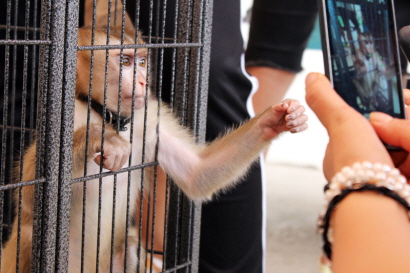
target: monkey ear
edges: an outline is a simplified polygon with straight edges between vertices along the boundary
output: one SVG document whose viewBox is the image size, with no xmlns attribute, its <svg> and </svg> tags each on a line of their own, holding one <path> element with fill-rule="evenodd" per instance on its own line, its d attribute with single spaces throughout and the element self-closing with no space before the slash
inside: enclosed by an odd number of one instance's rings
<svg viewBox="0 0 410 273">
<path fill-rule="evenodd" d="M 135 33 L 136 33 L 134 26 L 130 24 L 125 24 L 124 28 L 125 34 L 131 37 L 135 37 Z"/>
<path fill-rule="evenodd" d="M 146 43 L 142 37 L 144 37 L 141 35 L 143 35 L 141 30 L 139 30 L 138 33 L 139 41 L 138 39 L 138 44 L 146 44 Z"/>
<path fill-rule="evenodd" d="M 138 44 L 145 44 L 141 37 L 142 37 L 142 31 L 140 30 L 136 31 L 136 30 L 133 25 L 125 24 L 124 31 L 126 35 L 130 38 L 131 38 L 131 41 L 135 41 L 136 34 L 138 38 Z"/>
<path fill-rule="evenodd" d="M 142 39 L 142 31 L 140 30 L 136 31 L 134 27 L 129 25 L 125 25 L 125 26 L 124 30 L 126 35 L 132 40 L 130 41 L 135 41 L 135 36 L 137 33 L 138 40 L 138 44 L 143 44 L 147 43 Z"/>
</svg>

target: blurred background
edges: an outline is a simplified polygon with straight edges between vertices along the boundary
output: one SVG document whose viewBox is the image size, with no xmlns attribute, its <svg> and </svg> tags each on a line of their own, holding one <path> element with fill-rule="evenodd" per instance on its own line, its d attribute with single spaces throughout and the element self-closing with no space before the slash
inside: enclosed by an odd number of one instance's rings
<svg viewBox="0 0 410 273">
<path fill-rule="evenodd" d="M 318 273 L 318 261 L 321 250 L 321 240 L 316 233 L 316 222 L 318 213 L 321 209 L 323 194 L 323 187 L 326 181 L 322 173 L 322 162 L 328 139 L 327 133 L 315 115 L 307 106 L 305 99 L 305 86 L 304 82 L 306 75 L 310 72 L 319 72 L 324 73 L 323 60 L 321 48 L 319 23 L 317 23 L 304 54 L 302 66 L 304 70 L 298 74 L 285 97 L 296 99 L 306 106 L 306 113 L 309 118 L 307 131 L 297 134 L 283 134 L 273 142 L 266 159 L 266 203 L 267 207 L 266 214 L 266 272 L 297 273 Z M 243 26 L 243 35 L 246 42 L 249 26 L 246 20 L 253 0 L 242 0 L 242 12 L 245 19 Z"/>
</svg>

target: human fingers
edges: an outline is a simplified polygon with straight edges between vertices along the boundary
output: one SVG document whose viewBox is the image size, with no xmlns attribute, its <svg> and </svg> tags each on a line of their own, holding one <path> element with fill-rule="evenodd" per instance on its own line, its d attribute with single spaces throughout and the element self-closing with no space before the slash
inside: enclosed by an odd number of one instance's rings
<svg viewBox="0 0 410 273">
<path fill-rule="evenodd" d="M 407 151 L 410 151 L 410 122 L 409 120 L 393 118 L 387 114 L 379 112 L 372 112 L 369 117 L 369 119 L 373 127 L 380 138 L 386 143 L 397 147 L 401 147 Z"/>
<path fill-rule="evenodd" d="M 323 165 L 325 176 L 329 179 L 344 166 L 351 165 L 355 162 L 360 161 L 365 161 L 378 162 L 393 165 L 389 155 L 368 121 L 366 118 L 351 107 L 335 92 L 330 83 L 324 75 L 314 73 L 307 76 L 306 83 L 306 101 L 318 117 L 327 130 L 329 135 L 329 140 Z"/>
<path fill-rule="evenodd" d="M 393 118 L 385 113 L 377 112 L 371 113 L 369 118 L 372 125 L 374 129 L 380 138 L 386 143 L 396 147 L 400 147 L 404 149 L 404 151 L 393 151 L 390 153 L 393 160 L 395 164 L 401 171 L 404 174 L 409 178 L 410 176 L 410 159 L 409 155 L 410 149 L 410 122 L 409 120 Z"/>
<path fill-rule="evenodd" d="M 404 102 L 406 106 L 410 106 L 410 89 L 404 89 L 403 92 Z M 407 116 L 410 116 L 410 107 L 406 107 L 405 110 Z"/>
<path fill-rule="evenodd" d="M 404 101 L 407 106 L 409 106 L 410 104 L 410 89 L 404 89 L 403 91 Z"/>
<path fill-rule="evenodd" d="M 306 100 L 309 106 L 315 113 L 323 125 L 330 131 L 332 126 L 338 126 L 341 122 L 345 122 L 351 115 L 355 116 L 360 115 L 356 111 L 347 104 L 335 91 L 328 80 L 323 74 L 315 73 L 310 73 L 306 79 Z"/>
<path fill-rule="evenodd" d="M 334 130 L 329 133 L 329 142 L 327 146 L 325 157 L 323 163 L 323 167 L 324 173 L 327 179 L 330 179 L 345 166 L 350 166 L 357 162 L 369 161 L 374 163 L 378 162 L 386 165 L 394 166 L 391 157 L 371 126 L 369 122 L 362 124 L 362 127 L 358 127 L 340 126 L 339 130 Z"/>
</svg>

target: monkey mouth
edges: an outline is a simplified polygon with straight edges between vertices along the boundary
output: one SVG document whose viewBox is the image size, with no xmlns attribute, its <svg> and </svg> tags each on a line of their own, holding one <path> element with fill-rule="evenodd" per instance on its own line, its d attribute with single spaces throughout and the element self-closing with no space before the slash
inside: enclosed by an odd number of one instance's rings
<svg viewBox="0 0 410 273">
<path fill-rule="evenodd" d="M 145 101 L 145 95 L 136 95 L 133 97 L 134 96 L 129 96 L 123 97 L 121 101 L 122 103 L 131 104 L 134 99 L 134 103 L 140 102 L 141 101 Z"/>
<path fill-rule="evenodd" d="M 145 96 L 136 96 L 134 100 L 134 107 L 135 109 L 139 109 L 143 107 L 145 104 Z"/>
<path fill-rule="evenodd" d="M 136 102 L 139 101 L 145 101 L 145 96 L 137 96 L 139 97 L 135 97 L 134 101 Z"/>
</svg>

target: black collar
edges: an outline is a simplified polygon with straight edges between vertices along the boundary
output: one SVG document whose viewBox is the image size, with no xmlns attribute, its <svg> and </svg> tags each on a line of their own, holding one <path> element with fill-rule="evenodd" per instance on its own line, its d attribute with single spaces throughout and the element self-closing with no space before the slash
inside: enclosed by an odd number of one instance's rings
<svg viewBox="0 0 410 273">
<path fill-rule="evenodd" d="M 105 111 L 105 118 L 104 115 L 104 108 L 101 104 L 94 100 L 91 100 L 91 107 L 104 119 L 105 119 L 106 123 L 111 124 L 113 125 L 114 129 L 117 129 L 117 125 L 119 124 L 119 131 L 125 131 L 128 129 L 125 126 L 131 122 L 131 117 L 119 116 L 117 113 L 110 110 L 106 108 Z M 88 97 L 83 95 L 79 95 L 78 98 L 84 102 L 88 102 Z"/>
</svg>

